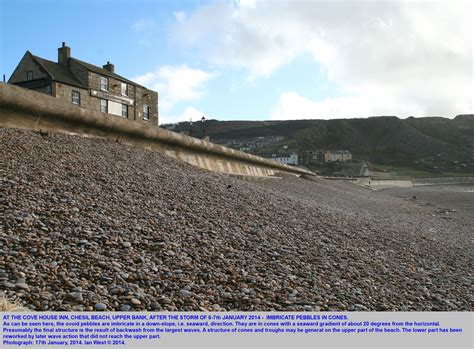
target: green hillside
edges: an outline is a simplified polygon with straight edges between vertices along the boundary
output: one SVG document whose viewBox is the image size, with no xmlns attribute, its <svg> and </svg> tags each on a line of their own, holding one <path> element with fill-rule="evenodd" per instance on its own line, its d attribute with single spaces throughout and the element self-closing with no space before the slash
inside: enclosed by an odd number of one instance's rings
<svg viewBox="0 0 474 349">
<path fill-rule="evenodd" d="M 402 167 L 412 168 L 435 173 L 440 172 L 474 173 L 474 115 L 460 115 L 453 119 L 434 117 L 400 119 L 393 116 L 385 116 L 360 119 L 310 120 L 272 121 L 224 121 L 210 120 L 205 122 L 205 132 L 212 140 L 233 139 L 242 139 L 255 137 L 284 136 L 283 142 L 290 148 L 301 150 L 318 149 L 346 149 L 351 151 L 356 161 L 368 161 L 374 164 L 387 166 L 391 168 Z M 203 135 L 203 123 L 193 123 L 193 135 L 198 136 Z M 181 131 L 185 133 L 189 132 L 189 122 L 176 125 L 175 131 Z"/>
</svg>

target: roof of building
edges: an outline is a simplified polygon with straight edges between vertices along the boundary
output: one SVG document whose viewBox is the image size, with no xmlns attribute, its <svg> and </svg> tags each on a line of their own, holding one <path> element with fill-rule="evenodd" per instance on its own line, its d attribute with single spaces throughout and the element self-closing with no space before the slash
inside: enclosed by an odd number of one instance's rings
<svg viewBox="0 0 474 349">
<path fill-rule="evenodd" d="M 27 51 L 27 53 L 31 55 L 46 72 L 50 75 L 53 80 L 67 84 L 87 89 L 89 87 L 84 84 L 66 67 L 56 62 L 51 61 L 34 55 Z M 86 69 L 97 74 L 117 79 L 128 83 L 137 86 L 141 87 L 146 89 L 147 88 L 123 77 L 117 74 L 111 72 L 105 69 L 80 60 L 72 57 L 70 59 L 84 67 Z"/>
<path fill-rule="evenodd" d="M 97 73 L 97 74 L 106 76 L 114 78 L 118 80 L 121 80 L 130 84 L 142 87 L 144 87 L 115 73 L 111 72 L 104 68 L 99 67 L 72 57 L 70 59 L 81 65 L 88 70 Z"/>
<path fill-rule="evenodd" d="M 82 82 L 78 80 L 72 72 L 64 66 L 52 61 L 47 60 L 33 55 L 30 53 L 34 60 L 36 60 L 41 67 L 46 71 L 46 73 L 50 75 L 53 80 L 60 82 L 78 87 L 87 88 Z"/>
</svg>

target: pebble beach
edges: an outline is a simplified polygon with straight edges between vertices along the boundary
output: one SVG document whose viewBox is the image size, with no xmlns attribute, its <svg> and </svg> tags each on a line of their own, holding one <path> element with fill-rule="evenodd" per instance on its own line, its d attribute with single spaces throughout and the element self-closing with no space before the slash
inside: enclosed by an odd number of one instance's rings
<svg viewBox="0 0 474 349">
<path fill-rule="evenodd" d="M 56 310 L 63 311 L 326 311 L 473 311 L 472 289 L 474 212 L 474 193 L 468 189 L 458 191 L 434 187 L 396 188 L 373 191 L 348 182 L 283 175 L 281 179 L 248 182 L 200 169 L 158 153 L 105 140 L 57 134 L 45 134 L 2 128 L 0 132 L 1 162 L 0 203 L 2 214 L 0 238 L 0 289 L 7 299 L 36 311 Z"/>
</svg>

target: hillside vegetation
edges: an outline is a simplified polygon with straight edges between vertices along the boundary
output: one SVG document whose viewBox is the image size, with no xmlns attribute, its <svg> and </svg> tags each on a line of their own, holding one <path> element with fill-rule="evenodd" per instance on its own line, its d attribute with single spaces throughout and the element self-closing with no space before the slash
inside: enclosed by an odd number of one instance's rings
<svg viewBox="0 0 474 349">
<path fill-rule="evenodd" d="M 453 119 L 434 117 L 400 119 L 394 116 L 373 117 L 365 119 L 307 120 L 275 121 L 224 121 L 210 120 L 205 123 L 205 133 L 210 136 L 211 140 L 224 139 L 238 139 L 255 137 L 278 136 L 285 136 L 284 142 L 290 147 L 298 150 L 321 149 L 349 149 L 353 154 L 354 159 L 381 165 L 406 167 L 435 172 L 447 171 L 451 172 L 474 173 L 474 115 L 459 115 Z M 194 135 L 203 135 L 202 123 L 193 123 Z M 189 129 L 189 123 L 179 123 L 175 130 L 187 133 Z"/>
</svg>

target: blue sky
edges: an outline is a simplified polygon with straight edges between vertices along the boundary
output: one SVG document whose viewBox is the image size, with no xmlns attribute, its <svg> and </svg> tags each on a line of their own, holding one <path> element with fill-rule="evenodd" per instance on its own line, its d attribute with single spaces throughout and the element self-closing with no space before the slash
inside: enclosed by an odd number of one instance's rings
<svg viewBox="0 0 474 349">
<path fill-rule="evenodd" d="M 202 116 L 223 120 L 242 120 L 362 117 L 376 115 L 420 116 L 435 115 L 453 117 L 458 114 L 473 112 L 472 30 L 472 3 L 468 1 L 434 2 L 394 1 L 389 2 L 345 1 L 265 1 L 245 0 L 211 1 L 43 1 L 1 0 L 1 73 L 9 77 L 26 50 L 47 59 L 56 60 L 58 48 L 64 40 L 71 48 L 73 57 L 98 65 L 111 61 L 118 73 L 160 92 L 160 123 L 196 119 Z"/>
</svg>

